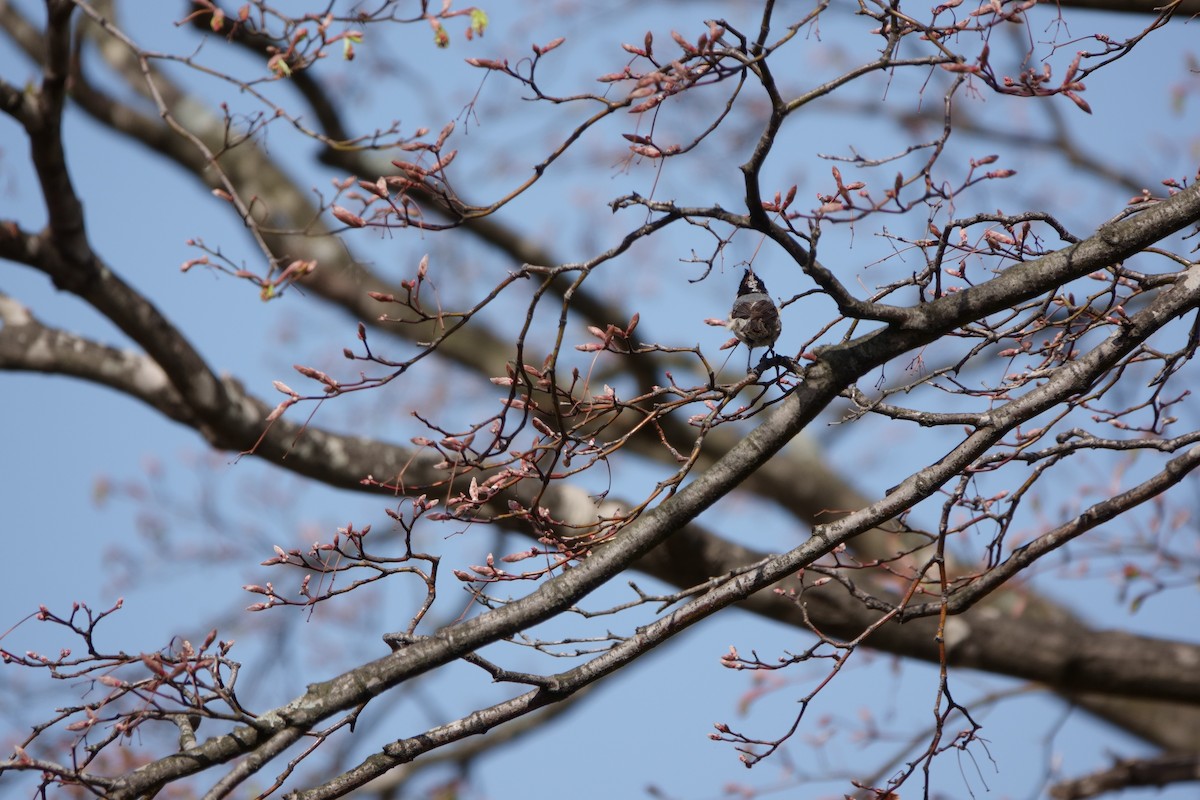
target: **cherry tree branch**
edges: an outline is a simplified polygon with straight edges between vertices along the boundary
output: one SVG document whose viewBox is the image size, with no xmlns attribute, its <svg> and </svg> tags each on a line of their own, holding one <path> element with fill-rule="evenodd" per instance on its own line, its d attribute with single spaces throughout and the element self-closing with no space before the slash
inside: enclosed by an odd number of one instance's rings
<svg viewBox="0 0 1200 800">
<path fill-rule="evenodd" d="M 1193 753 L 1179 753 L 1141 759 L 1119 759 L 1110 767 L 1082 777 L 1060 782 L 1051 787 L 1048 795 L 1056 800 L 1082 800 L 1138 787 L 1153 787 L 1161 789 L 1173 784 L 1200 781 L 1200 757 Z"/>
<path fill-rule="evenodd" d="M 794 436 L 848 384 L 877 365 L 937 336 L 933 331 L 883 329 L 842 345 L 831 346 L 776 411 L 722 458 L 677 493 L 623 528 L 617 545 L 601 549 L 575 568 L 544 582 L 526 596 L 429 637 L 415 640 L 390 655 L 310 688 L 305 695 L 259 718 L 256 725 L 199 745 L 200 752 L 168 756 L 124 776 L 111 796 L 127 798 L 252 750 L 262 759 L 279 754 L 302 734 L 333 714 L 363 704 L 403 681 L 551 618 L 632 564 L 730 490 Z M 712 613 L 773 584 L 868 529 L 898 515 L 954 477 L 1025 418 L 1085 390 L 1117 360 L 1182 313 L 1200 306 L 1200 273 L 1193 269 L 1090 353 L 1065 366 L 1041 386 L 991 412 L 987 421 L 940 461 L 911 476 L 886 497 L 835 522 L 817 528 L 807 543 L 734 578 L 646 627 L 582 667 L 566 673 L 590 684 Z M 1042 276 L 1020 276 L 1036 286 L 1008 279 L 1009 272 L 1025 272 L 1018 266 L 989 282 L 930 303 L 939 325 L 961 325 L 960 313 L 971 319 L 992 311 L 999 297 L 991 283 L 1003 282 L 1015 294 L 1034 290 Z M 1143 660 L 1143 669 L 1156 671 L 1157 680 L 1138 683 L 1135 693 L 1200 701 L 1200 690 L 1180 664 Z M 1078 649 L 1036 648 L 1032 653 L 1070 653 L 1070 682 L 1081 690 L 1120 691 L 1107 664 L 1093 657 L 1076 660 Z M 1093 271 L 1096 244 L 1090 239 L 1041 261 L 1044 272 Z M 1194 219 L 1200 191 L 1192 188 L 1150 210 L 1155 223 L 1183 226 Z M 1148 245 L 1137 217 L 1106 225 L 1094 238 L 1114 248 Z M 1024 649 L 1005 660 L 1014 673 L 1029 677 L 1047 665 Z M 977 655 L 951 631 L 953 662 L 970 666 Z M 556 696 L 569 688 L 555 681 L 549 691 Z M 1062 631 L 1047 631 L 1054 638 L 1062 637 Z"/>
</svg>

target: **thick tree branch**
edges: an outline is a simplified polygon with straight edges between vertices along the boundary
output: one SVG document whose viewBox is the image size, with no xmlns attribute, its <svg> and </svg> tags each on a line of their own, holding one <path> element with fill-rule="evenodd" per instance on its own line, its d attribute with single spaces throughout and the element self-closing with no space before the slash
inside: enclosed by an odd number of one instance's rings
<svg viewBox="0 0 1200 800">
<path fill-rule="evenodd" d="M 1163 788 L 1173 784 L 1191 782 L 1200 782 L 1200 756 L 1194 753 L 1181 753 L 1143 759 L 1122 759 L 1115 762 L 1111 767 L 1080 778 L 1064 781 L 1050 787 L 1050 796 L 1056 800 L 1080 800 L 1139 787 L 1150 787 Z"/>
</svg>

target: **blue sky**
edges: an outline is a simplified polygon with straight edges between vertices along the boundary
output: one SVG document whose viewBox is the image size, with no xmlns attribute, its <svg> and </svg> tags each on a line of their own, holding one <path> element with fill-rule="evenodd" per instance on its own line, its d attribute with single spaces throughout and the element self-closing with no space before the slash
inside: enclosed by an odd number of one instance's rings
<svg viewBox="0 0 1200 800">
<path fill-rule="evenodd" d="M 382 654 L 379 636 L 411 587 L 392 587 L 365 594 L 351 612 L 321 606 L 310 620 L 286 610 L 253 616 L 239 610 L 255 600 L 239 587 L 277 577 L 257 566 L 273 545 L 302 546 L 350 522 L 387 527 L 380 498 L 313 486 L 249 459 L 208 452 L 199 436 L 110 391 L 55 376 L 0 374 L 6 413 L 0 419 L 6 478 L 0 485 L 0 519 L 15 567 L 0 585 L 0 630 L 44 604 L 59 610 L 78 600 L 100 609 L 125 598 L 105 637 L 112 648 L 154 650 L 174 635 L 200 640 L 215 621 L 239 640 L 234 656 L 259 670 L 245 678 L 261 706 L 285 700 L 354 659 Z M 859 766 L 864 750 L 845 736 L 818 748 L 811 743 L 842 721 L 872 717 L 912 735 L 927 723 L 937 684 L 932 668 L 865 653 L 818 701 L 788 753 L 747 772 L 731 749 L 706 738 L 718 720 L 768 738 L 783 732 L 820 668 L 779 677 L 793 682 L 741 713 L 737 701 L 753 684 L 718 664 L 729 645 L 767 655 L 805 647 L 802 634 L 733 610 L 709 621 L 605 683 L 560 720 L 475 764 L 476 797 L 519 797 L 638 797 L 652 784 L 668 797 L 720 797 L 728 783 L 764 788 Z M 177 322 L 216 369 L 236 375 L 258 396 L 271 398 L 271 380 L 298 381 L 291 364 L 342 365 L 341 348 L 354 345 L 355 320 L 297 292 L 266 305 L 249 285 L 204 271 L 180 272 L 179 264 L 198 254 L 184 243 L 198 236 L 253 264 L 255 252 L 237 223 L 196 180 L 72 112 L 65 121 L 70 164 L 96 250 Z M 485 5 L 493 23 L 483 40 L 436 50 L 422 27 L 398 35 L 386 60 L 397 71 L 370 84 L 341 64 L 341 79 L 362 126 L 393 119 L 437 129 L 479 90 L 481 73 L 461 64 L 466 56 L 519 58 L 531 43 L 568 35 L 554 84 L 609 71 L 623 62 L 615 46 L 653 28 L 665 48 L 671 29 L 701 30 L 708 4 L 621 4 L 619 14 L 580 9 L 567 21 L 537 18 L 522 3 Z M 1064 102 L 1060 114 L 1087 149 L 1149 179 L 1194 172 L 1200 116 L 1193 96 L 1172 112 L 1171 88 L 1188 80 L 1183 54 L 1196 52 L 1194 26 L 1177 23 L 1088 84 L 1091 117 Z M 1030 691 L 993 709 L 980 702 L 987 749 L 938 760 L 933 783 L 944 796 L 1032 797 L 1053 757 L 1072 775 L 1102 766 L 1108 755 L 1144 752 L 1133 740 Z M 651 164 L 619 169 L 618 124 L 555 167 L 543 184 L 506 210 L 500 219 L 573 262 L 607 247 L 634 223 L 603 205 L 626 191 L 652 192 L 657 177 Z M 723 273 L 695 286 L 680 279 L 695 232 L 680 232 L 633 252 L 609 293 L 644 292 L 643 323 L 665 342 L 716 349 L 727 336 L 702 321 L 723 315 L 736 282 L 733 264 L 754 248 L 737 243 Z M 513 94 L 491 77 L 476 114 L 455 133 L 464 169 L 484 191 L 520 180 L 555 128 L 512 112 Z M 1068 172 L 1045 155 L 998 143 L 969 143 L 962 150 L 982 155 L 992 145 L 1025 175 L 1016 187 L 981 188 L 980 205 L 1034 196 L 1074 226 L 1093 226 L 1121 208 L 1124 191 Z M 1110 579 L 1062 580 L 1065 570 L 1043 574 L 1038 589 L 1062 598 L 1096 625 L 1196 640 L 1179 622 L 1200 612 L 1194 589 L 1153 598 L 1135 614 L 1118 600 Z M 460 665 L 363 719 L 363 751 L 500 696 L 482 672 Z M 448 291 L 470 293 L 507 265 L 479 244 L 404 234 L 355 238 L 357 251 L 390 276 L 412 268 L 425 251 L 435 251 L 434 275 Z M 800 119 L 784 130 L 796 159 L 780 166 L 780 183 L 799 182 L 806 198 L 827 183 L 828 163 L 816 157 L 856 137 L 881 150 L 894 132 L 883 120 L 833 106 L 827 119 Z M 878 432 L 825 422 L 813 435 L 871 497 L 934 452 L 907 431 L 888 431 L 889 458 L 878 457 Z M 25 267 L 0 265 L 0 289 L 32 308 L 42 321 L 121 347 L 129 343 L 97 314 Z M 367 434 L 402 442 L 412 432 L 407 407 L 436 396 L 436 371 L 391 394 L 354 396 L 322 409 L 316 422 L 342 430 L 369 419 Z M 36 230 L 45 219 L 21 130 L 8 118 L 0 120 L 0 216 Z M 713 529 L 767 551 L 790 547 L 804 534 L 787 516 L 750 500 L 732 498 L 701 520 Z M 83 691 L 77 686 L 52 688 L 5 667 L 5 681 L 20 681 L 22 696 L 0 691 L 0 716 L 27 724 Z M 711 173 L 664 175 L 663 192 L 736 204 L 739 192 L 721 186 L 740 158 L 709 150 L 699 159 Z M 428 529 L 423 541 L 456 567 L 522 544 L 475 529 L 454 536 Z M 328 195 L 333 171 L 311 164 L 313 146 L 273 126 L 270 153 Z M 194 48 L 193 34 L 170 27 L 175 3 L 127 21 L 132 33 L 154 49 Z M 840 44 L 862 21 L 834 14 L 804 52 L 813 65 L 854 59 Z M 838 231 L 821 245 L 863 271 L 888 247 L 864 233 Z M 1041 119 L 1018 101 L 986 95 L 970 111 L 1007 127 Z M 959 701 L 1020 688 L 1014 681 L 958 671 Z M 54 650 L 62 641 L 28 621 L 4 640 L 5 648 Z M 0 43 L 0 75 L 18 85 L 37 76 L 30 63 Z M 1070 13 L 1073 33 L 1131 28 L 1139 20 Z M 784 346 L 797 346 L 807 333 L 804 305 L 785 318 Z M 630 598 L 620 580 L 588 601 L 593 608 Z M 791 275 L 768 278 L 773 293 L 786 297 L 805 288 Z M 467 396 L 442 410 L 469 418 L 486 398 Z M 631 465 L 619 478 L 630 485 L 657 475 L 655 467 Z M 810 784 L 804 796 L 840 796 L 845 783 Z M 202 56 L 246 70 L 246 59 L 224 62 L 220 43 L 208 42 Z M 878 743 L 864 753 L 873 762 L 901 747 L 899 741 Z M 403 69 L 409 54 L 438 80 L 432 84 Z M 205 97 L 224 90 L 190 75 L 184 79 Z M 542 663 L 506 648 L 513 669 Z M 884 84 L 869 81 L 858 99 L 880 98 Z M 1187 798 L 1177 789 L 1122 797 Z M 381 57 L 369 39 L 361 49 L 364 64 Z M 502 326 L 515 305 L 502 305 L 491 320 Z M 648 591 L 659 589 L 650 579 L 629 576 Z M 735 13 L 747 20 L 751 7 L 735 3 Z"/>
</svg>

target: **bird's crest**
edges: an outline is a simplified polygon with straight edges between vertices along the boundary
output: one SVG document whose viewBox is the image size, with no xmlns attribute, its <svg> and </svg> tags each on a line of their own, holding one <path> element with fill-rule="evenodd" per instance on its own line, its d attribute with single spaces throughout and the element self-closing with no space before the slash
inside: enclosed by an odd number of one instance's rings
<svg viewBox="0 0 1200 800">
<path fill-rule="evenodd" d="M 738 296 L 742 296 L 755 293 L 768 293 L 765 285 L 751 269 L 748 268 L 742 278 L 738 291 Z"/>
</svg>

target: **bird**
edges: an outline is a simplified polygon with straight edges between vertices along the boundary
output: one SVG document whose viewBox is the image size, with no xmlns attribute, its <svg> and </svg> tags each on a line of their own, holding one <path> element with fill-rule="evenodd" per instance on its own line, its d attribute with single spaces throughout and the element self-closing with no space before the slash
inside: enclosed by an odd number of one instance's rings
<svg viewBox="0 0 1200 800">
<path fill-rule="evenodd" d="M 781 321 L 778 307 L 768 294 L 765 285 L 749 266 L 741 280 L 726 326 L 737 338 L 748 347 L 748 357 L 747 366 L 749 372 L 752 350 L 757 347 L 766 347 L 771 350 L 781 331 Z"/>
</svg>

